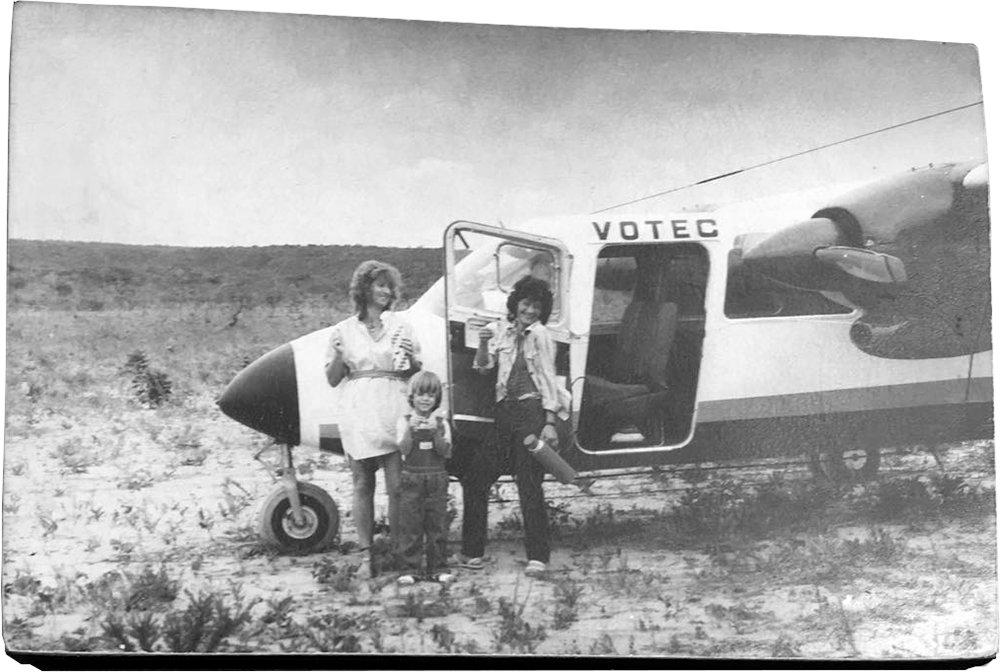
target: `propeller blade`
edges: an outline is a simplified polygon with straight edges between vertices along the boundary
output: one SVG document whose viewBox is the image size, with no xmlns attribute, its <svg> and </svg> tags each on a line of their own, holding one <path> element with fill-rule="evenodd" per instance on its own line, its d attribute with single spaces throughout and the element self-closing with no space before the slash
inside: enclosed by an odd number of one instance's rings
<svg viewBox="0 0 1000 672">
<path fill-rule="evenodd" d="M 844 246 L 831 246 L 815 250 L 814 255 L 819 261 L 836 267 L 853 276 L 863 280 L 882 283 L 901 283 L 907 281 L 907 276 L 904 263 L 896 257 L 866 249 Z"/>
<path fill-rule="evenodd" d="M 772 234 L 744 252 L 742 260 L 752 262 L 772 262 L 785 259 L 801 259 L 810 257 L 817 248 L 846 244 L 850 242 L 835 221 L 828 218 L 821 217 L 806 220 L 787 227 Z"/>
<path fill-rule="evenodd" d="M 814 255 L 815 249 L 854 243 L 833 220 L 826 218 L 812 218 L 787 227 L 766 237 L 744 251 L 741 261 L 750 269 L 787 285 L 814 290 L 837 288 L 836 282 L 841 272 L 819 262 Z"/>
</svg>

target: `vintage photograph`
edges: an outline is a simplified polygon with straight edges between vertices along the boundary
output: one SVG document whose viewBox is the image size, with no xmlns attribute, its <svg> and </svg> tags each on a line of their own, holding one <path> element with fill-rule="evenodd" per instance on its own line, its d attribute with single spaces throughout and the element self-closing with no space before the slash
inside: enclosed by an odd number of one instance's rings
<svg viewBox="0 0 1000 672">
<path fill-rule="evenodd" d="M 462 657 L 481 668 L 504 657 L 709 662 L 984 660 L 996 655 L 998 612 L 988 163 L 982 57 L 975 43 L 917 36 L 866 37 L 608 27 L 472 22 L 222 9 L 18 2 L 12 8 L 8 153 L 6 368 L 2 516 L 2 632 L 7 654 L 18 661 L 45 654 L 229 654 Z"/>
</svg>

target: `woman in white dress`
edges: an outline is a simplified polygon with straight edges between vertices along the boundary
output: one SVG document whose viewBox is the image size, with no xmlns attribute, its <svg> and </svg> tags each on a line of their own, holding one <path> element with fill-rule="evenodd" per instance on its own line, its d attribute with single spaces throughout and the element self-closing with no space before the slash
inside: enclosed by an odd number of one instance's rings
<svg viewBox="0 0 1000 672">
<path fill-rule="evenodd" d="M 390 310 L 400 294 L 401 280 L 399 271 L 391 265 L 377 261 L 364 261 L 357 267 L 351 280 L 350 293 L 357 313 L 335 325 L 328 344 L 325 368 L 328 381 L 333 386 L 342 385 L 341 437 L 353 478 L 353 518 L 360 550 L 367 550 L 373 542 L 375 474 L 380 467 L 383 471 L 389 503 L 389 521 L 393 552 L 397 551 L 399 525 L 398 494 L 402 462 L 396 442 L 396 421 L 408 410 L 407 380 L 420 366 L 420 346 L 406 318 Z"/>
</svg>

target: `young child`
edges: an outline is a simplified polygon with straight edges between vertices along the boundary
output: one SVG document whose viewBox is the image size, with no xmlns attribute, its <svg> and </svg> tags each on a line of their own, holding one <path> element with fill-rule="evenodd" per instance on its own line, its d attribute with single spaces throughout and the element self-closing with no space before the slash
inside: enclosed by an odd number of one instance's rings
<svg viewBox="0 0 1000 672">
<path fill-rule="evenodd" d="M 397 582 L 405 585 L 414 584 L 426 557 L 425 575 L 443 583 L 450 582 L 454 577 L 445 571 L 447 554 L 447 494 L 449 478 L 445 466 L 445 460 L 451 455 L 452 443 L 450 427 L 444 418 L 434 413 L 440 405 L 442 397 L 442 386 L 439 377 L 430 371 L 420 371 L 409 380 L 409 396 L 410 412 L 401 417 L 397 424 L 397 438 L 403 464 L 400 487 L 400 524 L 401 528 L 400 557 L 404 571 Z"/>
</svg>

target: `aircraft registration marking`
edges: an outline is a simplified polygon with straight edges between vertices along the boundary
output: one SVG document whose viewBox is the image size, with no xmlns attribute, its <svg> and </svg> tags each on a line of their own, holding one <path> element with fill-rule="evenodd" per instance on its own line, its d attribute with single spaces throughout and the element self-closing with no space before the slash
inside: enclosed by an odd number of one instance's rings
<svg viewBox="0 0 1000 672">
<path fill-rule="evenodd" d="M 616 222 L 608 221 L 601 222 L 593 221 L 592 224 L 598 239 L 602 241 L 611 240 L 633 241 L 664 240 L 710 239 L 720 237 L 716 219 L 693 219 L 645 220 L 640 221 L 624 220 Z"/>
</svg>

